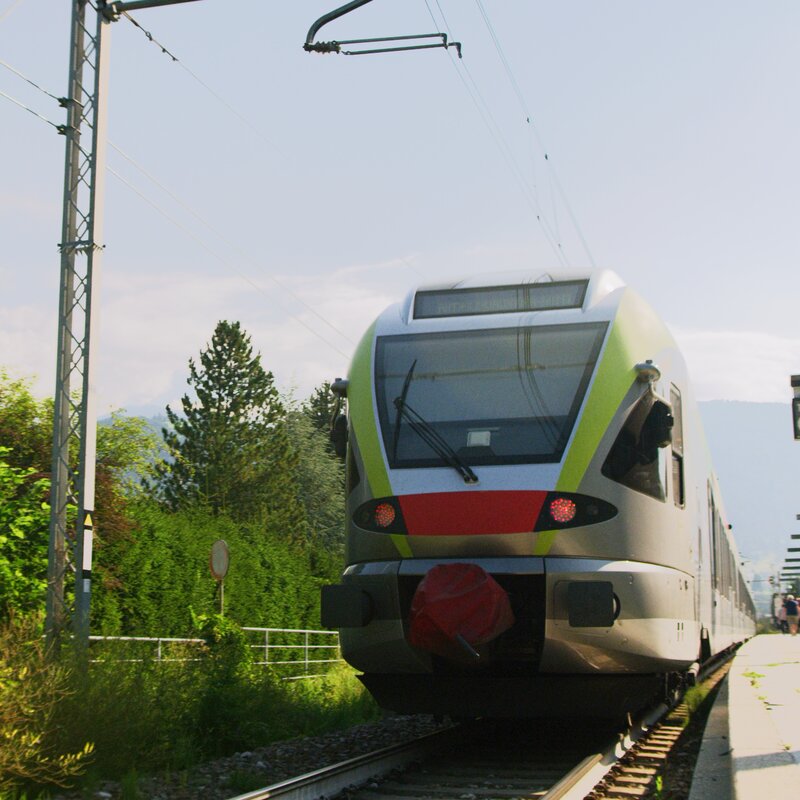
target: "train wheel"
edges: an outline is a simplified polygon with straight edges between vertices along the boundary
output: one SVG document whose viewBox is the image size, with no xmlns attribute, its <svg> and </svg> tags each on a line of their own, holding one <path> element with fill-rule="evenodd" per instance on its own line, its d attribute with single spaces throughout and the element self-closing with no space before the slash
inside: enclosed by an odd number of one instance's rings
<svg viewBox="0 0 800 800">
<path fill-rule="evenodd" d="M 663 700 L 669 707 L 673 707 L 678 704 L 682 694 L 682 690 L 685 680 L 685 676 L 681 673 L 673 672 L 664 674 L 664 689 Z"/>
</svg>

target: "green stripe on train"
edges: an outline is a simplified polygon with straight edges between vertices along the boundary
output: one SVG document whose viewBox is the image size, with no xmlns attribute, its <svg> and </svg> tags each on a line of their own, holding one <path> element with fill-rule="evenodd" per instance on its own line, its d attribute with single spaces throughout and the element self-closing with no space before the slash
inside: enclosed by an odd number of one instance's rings
<svg viewBox="0 0 800 800">
<path fill-rule="evenodd" d="M 671 335 L 647 303 L 629 288 L 621 300 L 583 412 L 556 486 L 557 491 L 576 492 L 602 439 L 636 377 L 635 364 L 655 356 L 666 348 L 676 347 Z"/>
<path fill-rule="evenodd" d="M 597 369 L 587 401 L 570 448 L 566 456 L 556 487 L 556 491 L 577 492 L 602 439 L 636 377 L 635 364 L 675 345 L 667 329 L 645 302 L 631 290 L 627 290 L 622 298 Z M 550 551 L 558 531 L 543 531 L 538 534 L 533 551 L 534 555 L 545 555 Z"/>
<path fill-rule="evenodd" d="M 372 358 L 375 335 L 375 324 L 373 324 L 360 341 L 353 358 L 349 373 L 348 406 L 351 425 L 357 441 L 366 472 L 367 480 L 373 497 L 384 497 L 392 494 L 386 466 L 383 458 L 372 399 L 373 375 Z"/>
</svg>

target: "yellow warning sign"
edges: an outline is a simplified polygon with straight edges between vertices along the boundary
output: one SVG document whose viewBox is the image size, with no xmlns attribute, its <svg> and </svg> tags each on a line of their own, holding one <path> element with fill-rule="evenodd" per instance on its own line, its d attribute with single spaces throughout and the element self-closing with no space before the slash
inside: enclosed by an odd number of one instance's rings
<svg viewBox="0 0 800 800">
<path fill-rule="evenodd" d="M 93 528 L 93 523 L 90 511 L 86 511 L 85 514 L 84 524 L 84 528 Z"/>
</svg>

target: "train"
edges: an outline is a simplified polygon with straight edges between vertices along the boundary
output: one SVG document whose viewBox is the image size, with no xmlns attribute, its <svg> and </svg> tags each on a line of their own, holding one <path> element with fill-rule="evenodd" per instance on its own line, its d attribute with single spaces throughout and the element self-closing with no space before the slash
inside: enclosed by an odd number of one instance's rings
<svg viewBox="0 0 800 800">
<path fill-rule="evenodd" d="M 585 273 L 495 274 L 415 288 L 379 316 L 357 344 L 347 378 L 334 381 L 331 388 L 347 410 L 335 412 L 331 433 L 337 452 L 346 460 L 346 563 L 339 583 L 322 587 L 322 625 L 339 630 L 342 654 L 381 707 L 395 712 L 474 717 L 614 716 L 634 712 L 656 696 L 671 697 L 696 674 L 699 665 L 754 635 L 756 613 L 723 504 L 684 360 L 671 333 L 650 305 L 610 269 Z"/>
</svg>

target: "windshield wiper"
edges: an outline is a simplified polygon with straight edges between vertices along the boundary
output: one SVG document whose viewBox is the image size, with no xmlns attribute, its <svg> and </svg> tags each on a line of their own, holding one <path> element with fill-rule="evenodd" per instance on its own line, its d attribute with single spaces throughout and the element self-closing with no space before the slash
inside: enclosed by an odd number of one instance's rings
<svg viewBox="0 0 800 800">
<path fill-rule="evenodd" d="M 405 405 L 406 399 L 414 371 L 417 363 L 417 358 L 412 363 L 406 375 L 400 396 L 394 400 L 394 404 L 397 410 L 394 423 L 393 450 L 392 460 L 396 462 L 402 416 L 402 410 Z"/>
<path fill-rule="evenodd" d="M 434 427 L 417 412 L 406 403 L 405 398 L 407 386 L 404 386 L 404 392 L 393 401 L 397 411 L 397 415 L 395 431 L 395 458 L 399 433 L 399 424 L 402 417 L 407 419 L 410 427 L 444 462 L 456 470 L 462 477 L 465 483 L 475 484 L 480 481 L 471 468 L 462 461 L 456 452 Z M 409 373 L 413 371 L 415 363 Z"/>
</svg>

